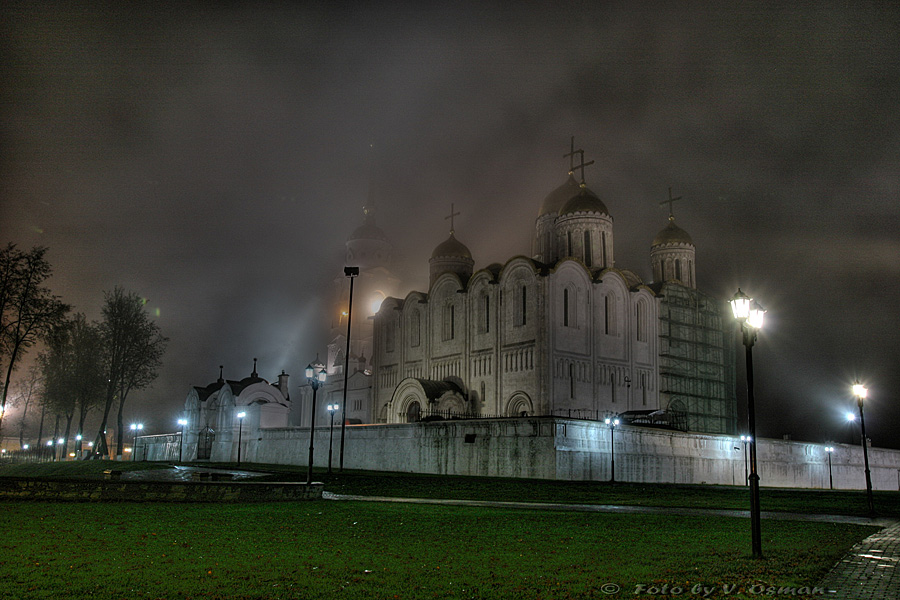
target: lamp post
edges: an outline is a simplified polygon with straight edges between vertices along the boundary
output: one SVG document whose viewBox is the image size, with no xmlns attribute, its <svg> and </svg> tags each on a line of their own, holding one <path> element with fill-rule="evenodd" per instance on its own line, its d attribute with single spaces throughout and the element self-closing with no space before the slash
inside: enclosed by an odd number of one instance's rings
<svg viewBox="0 0 900 600">
<path fill-rule="evenodd" d="M 741 435 L 740 437 L 742 442 L 744 455 L 745 479 L 745 486 L 749 485 L 748 462 L 747 447 L 751 439 L 749 435 Z"/>
<path fill-rule="evenodd" d="M 611 418 L 607 417 L 604 422 L 610 427 L 611 437 L 610 445 L 611 455 L 610 465 L 611 469 L 611 475 L 610 482 L 615 483 L 615 473 L 614 450 L 614 433 L 615 429 L 620 423 L 619 419 L 615 417 Z"/>
<path fill-rule="evenodd" d="M 139 431 L 143 429 L 143 424 L 137 424 L 133 423 L 129 426 L 133 433 L 132 457 L 132 461 L 136 461 L 136 439 Z"/>
<path fill-rule="evenodd" d="M 185 426 L 187 425 L 187 419 L 181 418 L 177 420 L 181 428 L 181 433 L 179 453 L 179 462 L 182 462 L 183 458 L 183 447 Z"/>
<path fill-rule="evenodd" d="M 345 358 L 341 427 L 341 433 L 339 457 L 339 469 L 343 471 L 346 418 L 347 391 L 349 372 L 349 362 L 351 329 L 352 307 L 354 277 L 359 276 L 359 267 L 344 267 L 344 273 L 350 280 L 349 296 L 347 318 L 347 328 Z"/>
<path fill-rule="evenodd" d="M 328 472 L 330 475 L 332 472 L 332 450 L 333 428 L 334 413 L 338 410 L 339 406 L 336 404 L 328 404 L 327 409 L 330 415 L 329 442 L 329 449 Z"/>
<path fill-rule="evenodd" d="M 246 414 L 245 412 L 241 412 L 236 415 L 239 421 L 239 435 L 238 444 L 237 463 L 239 467 L 241 464 L 241 453 L 242 431 L 242 424 Z"/>
<path fill-rule="evenodd" d="M 757 441 L 755 431 L 755 411 L 753 389 L 752 348 L 757 338 L 757 331 L 762 328 L 765 310 L 739 289 L 730 302 L 735 319 L 740 323 L 744 345 L 746 350 L 747 404 L 748 411 L 749 449 L 750 472 L 748 477 L 751 494 L 751 525 L 752 553 L 755 558 L 762 558 L 761 541 L 759 491 L 759 475 L 757 469 Z"/>
<path fill-rule="evenodd" d="M 867 395 L 867 388 L 858 381 L 852 386 L 853 395 L 857 397 L 857 403 L 859 410 L 861 429 L 861 434 L 864 459 L 868 513 L 874 516 L 875 512 L 872 491 L 872 487 L 867 448 L 867 439 L 865 429 L 863 402 Z"/>
<path fill-rule="evenodd" d="M 832 453 L 834 452 L 834 448 L 830 446 L 826 446 L 824 449 L 827 454 L 828 458 L 829 474 L 829 489 L 833 491 L 832 461 Z"/>
<path fill-rule="evenodd" d="M 313 391 L 311 409 L 310 435 L 310 439 L 307 480 L 307 485 L 312 484 L 313 455 L 314 449 L 315 410 L 316 402 L 316 395 L 318 388 L 324 385 L 327 374 L 324 368 L 317 371 L 311 364 L 306 367 L 305 373 L 307 380 Z"/>
</svg>

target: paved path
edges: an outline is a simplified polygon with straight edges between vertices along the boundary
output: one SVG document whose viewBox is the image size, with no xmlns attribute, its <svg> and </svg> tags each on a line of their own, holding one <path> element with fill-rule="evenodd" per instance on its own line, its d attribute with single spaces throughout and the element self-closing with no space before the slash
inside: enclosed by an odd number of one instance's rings
<svg viewBox="0 0 900 600">
<path fill-rule="evenodd" d="M 855 546 L 828 574 L 817 586 L 826 590 L 823 597 L 844 600 L 900 600 L 900 539 L 900 524 L 896 520 L 845 516 L 770 512 L 764 511 L 760 514 L 764 519 L 795 520 L 872 525 L 883 527 L 881 531 L 867 538 Z M 451 500 L 342 495 L 323 492 L 323 499 L 448 505 L 543 510 L 566 510 L 570 511 L 643 514 L 669 514 L 691 516 L 749 517 L 749 511 L 709 509 L 605 505 Z"/>
<path fill-rule="evenodd" d="M 819 585 L 826 589 L 826 597 L 835 598 L 842 600 L 900 600 L 900 571 L 897 567 L 900 562 L 900 523 L 896 523 L 860 542 L 834 567 Z"/>
</svg>

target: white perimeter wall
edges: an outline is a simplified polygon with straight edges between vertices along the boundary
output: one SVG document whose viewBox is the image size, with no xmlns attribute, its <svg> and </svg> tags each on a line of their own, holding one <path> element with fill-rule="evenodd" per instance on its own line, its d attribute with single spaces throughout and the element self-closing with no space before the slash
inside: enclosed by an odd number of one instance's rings
<svg viewBox="0 0 900 600">
<path fill-rule="evenodd" d="M 358 469 L 445 474 L 599 481 L 610 480 L 610 429 L 601 423 L 560 418 L 512 418 L 403 424 L 347 425 L 344 467 Z M 744 449 L 739 439 L 722 435 L 684 433 L 648 428 L 621 426 L 615 430 L 615 477 L 617 481 L 735 485 L 744 485 Z M 759 484 L 772 487 L 829 488 L 828 457 L 823 444 L 763 439 L 758 443 Z M 293 427 L 245 430 L 242 459 L 247 462 L 306 465 L 308 460 L 309 428 Z M 835 443 L 832 458 L 834 489 L 865 489 L 862 447 Z M 869 447 L 869 458 L 873 487 L 877 490 L 900 490 L 900 451 Z M 321 468 L 328 465 L 329 428 L 316 428 L 314 463 Z M 178 452 L 173 438 L 156 437 L 168 446 L 165 452 L 147 449 L 149 460 Z M 340 427 L 333 428 L 333 467 L 339 465 Z"/>
</svg>

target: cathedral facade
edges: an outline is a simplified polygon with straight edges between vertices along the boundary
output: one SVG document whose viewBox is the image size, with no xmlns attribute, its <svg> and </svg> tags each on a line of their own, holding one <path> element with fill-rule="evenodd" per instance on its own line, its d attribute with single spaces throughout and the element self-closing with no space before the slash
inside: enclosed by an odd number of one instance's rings
<svg viewBox="0 0 900 600">
<path fill-rule="evenodd" d="M 670 210 L 669 224 L 654 238 L 649 255 L 655 281 L 646 283 L 632 271 L 615 266 L 613 220 L 607 205 L 570 171 L 567 180 L 543 200 L 535 224 L 532 256 L 517 256 L 477 270 L 470 250 L 457 239 L 451 224 L 450 237 L 435 248 L 429 261 L 429 290 L 385 299 L 374 318 L 372 366 L 372 410 L 375 422 L 402 423 L 424 420 L 475 417 L 556 416 L 598 420 L 615 414 L 630 423 L 716 433 L 734 433 L 736 425 L 733 354 L 725 303 L 696 290 L 695 248 L 691 237 L 676 224 Z"/>
</svg>

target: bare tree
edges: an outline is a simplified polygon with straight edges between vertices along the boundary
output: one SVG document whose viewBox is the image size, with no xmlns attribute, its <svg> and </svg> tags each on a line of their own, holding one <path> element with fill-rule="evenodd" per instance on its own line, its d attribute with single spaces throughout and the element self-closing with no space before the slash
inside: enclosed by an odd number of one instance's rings
<svg viewBox="0 0 900 600">
<path fill-rule="evenodd" d="M 0 429 L 5 410 L 12 375 L 18 363 L 30 347 L 64 319 L 69 307 L 42 285 L 51 274 L 51 268 L 45 257 L 47 249 L 43 247 L 35 247 L 29 252 L 23 252 L 11 243 L 0 251 L 0 364 L 5 365 L 5 375 L 0 403 Z"/>
<path fill-rule="evenodd" d="M 42 384 L 39 364 L 33 363 L 29 368 L 26 376 L 18 380 L 15 386 L 14 395 L 7 403 L 22 409 L 19 419 L 18 425 L 20 448 L 24 447 L 25 433 L 28 424 L 29 410 L 36 403 L 40 393 Z"/>
<path fill-rule="evenodd" d="M 118 402 L 116 455 L 121 456 L 124 444 L 123 430 L 124 407 L 128 394 L 133 390 L 146 388 L 157 377 L 162 358 L 168 339 L 162 335 L 158 325 L 151 321 L 144 307 L 146 302 L 136 294 L 117 287 L 111 292 L 106 292 L 100 329 L 103 343 L 106 379 L 106 389 L 104 411 L 95 446 L 95 454 L 102 456 L 109 454 L 105 435 L 110 411 L 114 403 Z"/>
<path fill-rule="evenodd" d="M 44 396 L 46 404 L 58 413 L 62 413 L 66 419 L 63 454 L 67 453 L 73 419 L 77 415 L 77 435 L 82 437 L 85 418 L 91 409 L 97 406 L 103 398 L 105 388 L 104 365 L 102 354 L 102 340 L 98 324 L 88 323 L 84 315 L 79 313 L 54 330 L 48 337 L 47 350 L 38 357 L 44 383 Z"/>
</svg>

